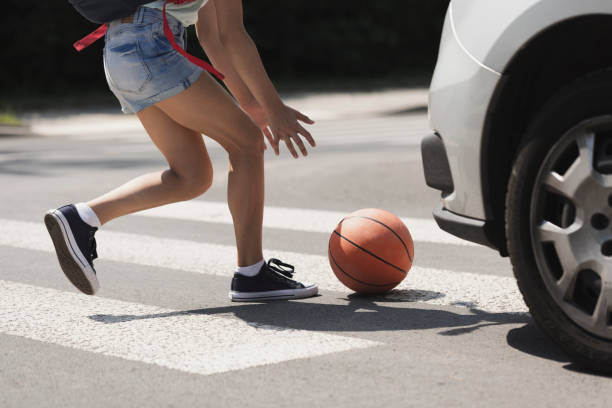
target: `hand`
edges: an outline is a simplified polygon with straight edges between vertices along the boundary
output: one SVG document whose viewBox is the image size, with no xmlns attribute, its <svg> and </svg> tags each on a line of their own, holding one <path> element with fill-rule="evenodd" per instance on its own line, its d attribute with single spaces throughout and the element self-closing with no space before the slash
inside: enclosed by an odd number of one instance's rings
<svg viewBox="0 0 612 408">
<path fill-rule="evenodd" d="M 279 155 L 279 144 L 280 140 L 284 141 L 288 149 L 294 158 L 298 158 L 299 156 L 295 148 L 294 143 L 297 145 L 303 156 L 309 155 L 301 138 L 305 138 L 313 148 L 317 145 L 311 135 L 300 123 L 300 121 L 309 124 L 314 124 L 314 121 L 298 111 L 283 104 L 281 106 L 271 111 L 267 112 L 268 124 L 273 136 L 273 143 L 271 143 L 276 155 Z"/>
<path fill-rule="evenodd" d="M 259 128 L 267 139 L 271 147 L 273 147 L 275 142 L 271 132 L 268 126 L 268 120 L 267 115 L 264 109 L 257 103 L 243 106 L 240 106 L 243 110 Z M 266 148 L 265 145 L 264 143 L 264 148 Z"/>
</svg>

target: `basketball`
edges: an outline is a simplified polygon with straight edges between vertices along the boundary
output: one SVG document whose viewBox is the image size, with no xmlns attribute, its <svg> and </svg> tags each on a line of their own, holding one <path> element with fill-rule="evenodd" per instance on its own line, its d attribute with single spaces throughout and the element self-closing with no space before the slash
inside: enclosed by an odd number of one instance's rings
<svg viewBox="0 0 612 408">
<path fill-rule="evenodd" d="M 329 262 L 336 277 L 348 288 L 359 293 L 384 293 L 396 287 L 406 276 L 412 265 L 414 254 L 414 245 L 410 232 L 403 222 L 392 213 L 379 209 L 361 209 L 345 217 L 337 226 L 330 237 L 328 251 Z"/>
</svg>

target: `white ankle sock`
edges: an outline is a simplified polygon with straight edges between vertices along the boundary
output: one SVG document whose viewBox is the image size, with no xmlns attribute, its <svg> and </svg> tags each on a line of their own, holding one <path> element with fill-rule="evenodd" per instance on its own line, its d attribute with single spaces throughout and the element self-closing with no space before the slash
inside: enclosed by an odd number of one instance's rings
<svg viewBox="0 0 612 408">
<path fill-rule="evenodd" d="M 236 272 L 244 276 L 251 277 L 255 276 L 258 274 L 265 262 L 265 260 L 263 259 L 261 260 L 255 264 L 249 266 L 243 267 L 238 267 Z"/>
<path fill-rule="evenodd" d="M 101 224 L 96 214 L 87 204 L 83 203 L 76 203 L 75 206 L 81 219 L 86 223 L 92 227 L 100 228 Z"/>
</svg>

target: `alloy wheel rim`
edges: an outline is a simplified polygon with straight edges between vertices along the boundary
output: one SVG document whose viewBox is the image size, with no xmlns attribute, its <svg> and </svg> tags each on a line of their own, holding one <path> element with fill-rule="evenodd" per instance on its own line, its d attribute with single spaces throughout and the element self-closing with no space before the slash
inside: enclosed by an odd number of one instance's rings
<svg viewBox="0 0 612 408">
<path fill-rule="evenodd" d="M 564 313 L 576 324 L 588 332 L 608 340 L 612 340 L 612 116 L 602 116 L 582 122 L 566 133 L 552 148 L 544 160 L 537 175 L 531 202 L 530 221 L 532 246 L 539 272 L 551 296 Z"/>
</svg>

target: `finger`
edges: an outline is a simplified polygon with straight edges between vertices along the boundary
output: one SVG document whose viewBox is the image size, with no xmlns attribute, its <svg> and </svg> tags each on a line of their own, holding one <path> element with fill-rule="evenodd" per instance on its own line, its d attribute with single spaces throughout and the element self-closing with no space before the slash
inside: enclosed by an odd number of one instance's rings
<svg viewBox="0 0 612 408">
<path fill-rule="evenodd" d="M 278 156 L 278 146 L 275 142 L 274 138 L 268 127 L 263 127 L 262 131 L 268 141 L 268 142 L 273 149 L 276 155 L 277 154 Z"/>
<path fill-rule="evenodd" d="M 302 121 L 303 122 L 310 124 L 314 124 L 315 122 L 307 116 L 296 110 L 298 119 Z"/>
<path fill-rule="evenodd" d="M 309 142 L 312 147 L 316 147 L 316 143 L 314 139 L 310 133 L 305 128 L 298 124 L 298 133 L 304 137 Z"/>
<path fill-rule="evenodd" d="M 292 136 L 292 140 L 297 144 L 303 156 L 307 156 L 308 154 L 304 144 L 299 135 L 295 134 L 297 135 Z"/>
<path fill-rule="evenodd" d="M 276 155 L 278 156 L 280 153 L 279 144 L 281 139 L 279 137 L 277 132 L 272 132 L 274 142 L 273 147 Z"/>
<path fill-rule="evenodd" d="M 287 147 L 293 157 L 297 159 L 299 156 L 291 140 L 292 139 L 288 137 L 283 139 L 284 140 Z"/>
</svg>

